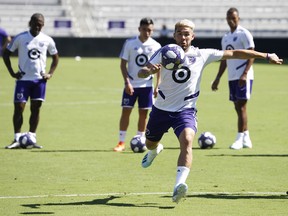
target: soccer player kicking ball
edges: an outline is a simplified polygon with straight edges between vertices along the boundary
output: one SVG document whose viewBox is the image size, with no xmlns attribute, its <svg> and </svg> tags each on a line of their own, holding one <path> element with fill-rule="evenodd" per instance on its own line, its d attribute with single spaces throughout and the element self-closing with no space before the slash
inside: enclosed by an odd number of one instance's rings
<svg viewBox="0 0 288 216">
<path fill-rule="evenodd" d="M 283 60 L 278 58 L 276 54 L 263 53 L 252 50 L 229 50 L 201 49 L 191 46 L 194 36 L 194 30 L 195 26 L 192 21 L 185 19 L 176 23 L 174 34 L 174 38 L 177 44 L 182 47 L 185 52 L 186 59 L 182 68 L 173 71 L 165 69 L 161 65 L 161 59 L 160 50 L 153 55 L 144 68 L 137 73 L 139 77 L 144 78 L 153 74 L 161 72 L 161 81 L 159 87 L 159 93 L 151 112 L 146 131 L 146 145 L 149 151 L 144 157 L 142 161 L 142 167 L 146 168 L 150 166 L 155 158 L 163 149 L 163 145 L 159 143 L 163 135 L 172 127 L 179 141 L 180 147 L 180 152 L 177 163 L 176 180 L 173 192 L 172 201 L 177 203 L 186 195 L 188 188 L 186 183 L 192 164 L 192 145 L 197 129 L 196 102 L 200 93 L 200 83 L 202 74 L 206 65 L 212 62 L 227 59 L 248 59 L 252 58 L 267 59 L 270 63 L 277 64 L 282 64 Z"/>
</svg>

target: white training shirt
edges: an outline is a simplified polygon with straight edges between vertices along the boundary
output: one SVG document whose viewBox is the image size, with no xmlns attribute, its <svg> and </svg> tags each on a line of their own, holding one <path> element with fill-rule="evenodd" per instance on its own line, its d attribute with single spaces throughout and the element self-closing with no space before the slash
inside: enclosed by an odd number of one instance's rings
<svg viewBox="0 0 288 216">
<path fill-rule="evenodd" d="M 231 50 L 244 49 L 255 48 L 255 43 L 254 45 L 253 37 L 250 32 L 246 29 L 240 26 L 238 26 L 236 30 L 232 33 L 230 31 L 225 34 L 222 38 L 221 42 L 222 48 L 222 50 Z M 243 73 L 246 66 L 248 60 L 242 59 L 228 59 L 230 60 L 226 60 L 227 64 L 228 74 L 228 79 L 229 81 L 234 80 L 238 80 L 241 76 Z M 251 80 L 254 79 L 254 73 L 252 65 L 249 70 L 246 78 Z"/>
<path fill-rule="evenodd" d="M 56 48 L 55 43 L 51 37 L 41 32 L 35 37 L 31 35 L 30 31 L 26 31 L 19 34 L 14 37 L 12 41 L 7 47 L 12 53 L 18 49 L 18 66 L 20 71 L 25 73 L 21 80 L 29 80 L 42 79 L 41 73 L 45 73 L 47 54 L 47 50 L 50 55 L 54 55 L 58 52 Z"/>
<path fill-rule="evenodd" d="M 177 70 L 168 70 L 163 67 L 161 69 L 161 81 L 159 87 L 159 92 L 156 101 L 154 105 L 159 109 L 174 112 L 178 112 L 188 108 L 196 108 L 196 102 L 198 98 L 200 91 L 200 85 L 203 69 L 204 71 L 205 66 L 212 62 L 220 60 L 223 56 L 224 51 L 213 49 L 199 49 L 191 46 L 185 54 L 186 57 L 185 62 L 181 68 Z M 161 59 L 160 50 L 148 61 L 152 64 L 157 64 L 161 63 Z"/>
<path fill-rule="evenodd" d="M 120 56 L 121 59 L 127 60 L 128 64 L 127 68 L 130 81 L 133 87 L 151 87 L 153 84 L 152 80 L 152 76 L 150 76 L 144 79 L 142 78 L 138 78 L 138 72 L 146 63 L 150 58 L 157 50 L 161 48 L 161 46 L 157 41 L 150 37 L 148 40 L 143 43 L 140 41 L 138 36 L 126 40 L 121 51 Z"/>
</svg>

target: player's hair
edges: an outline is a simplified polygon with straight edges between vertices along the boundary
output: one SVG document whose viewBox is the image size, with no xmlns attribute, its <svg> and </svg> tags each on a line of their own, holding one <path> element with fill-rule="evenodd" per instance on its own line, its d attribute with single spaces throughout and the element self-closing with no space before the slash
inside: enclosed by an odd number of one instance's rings
<svg viewBox="0 0 288 216">
<path fill-rule="evenodd" d="M 31 22 L 35 20 L 38 20 L 39 18 L 43 19 L 44 22 L 44 18 L 43 14 L 39 13 L 34 13 L 31 17 L 29 22 L 29 26 L 31 26 Z"/>
<path fill-rule="evenodd" d="M 235 12 L 239 15 L 239 12 L 237 8 L 233 7 L 232 7 L 230 8 L 229 8 L 226 14 L 227 16 Z"/>
<path fill-rule="evenodd" d="M 146 18 L 142 18 L 140 21 L 140 26 L 145 25 L 151 25 L 152 24 L 153 26 L 154 23 L 152 19 L 148 17 L 144 17 Z"/>
<path fill-rule="evenodd" d="M 175 33 L 176 31 L 179 27 L 187 27 L 191 28 L 192 31 L 194 31 L 195 27 L 195 25 L 192 21 L 187 19 L 182 19 L 184 20 L 181 20 L 175 24 Z"/>
</svg>

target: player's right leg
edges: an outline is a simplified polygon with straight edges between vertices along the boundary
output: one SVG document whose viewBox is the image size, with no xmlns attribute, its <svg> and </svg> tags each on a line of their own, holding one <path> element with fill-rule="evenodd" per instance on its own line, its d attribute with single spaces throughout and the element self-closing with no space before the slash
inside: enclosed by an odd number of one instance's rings
<svg viewBox="0 0 288 216">
<path fill-rule="evenodd" d="M 15 102 L 14 105 L 13 123 L 14 131 L 14 138 L 12 142 L 8 145 L 4 147 L 7 149 L 15 149 L 20 148 L 20 145 L 18 141 L 21 135 L 21 129 L 23 122 L 23 113 L 26 103 L 22 102 Z"/>
<path fill-rule="evenodd" d="M 23 114 L 25 107 L 26 103 L 26 99 L 23 94 L 24 93 L 18 94 L 17 93 L 17 83 L 16 85 L 14 97 L 14 107 L 13 120 L 14 134 L 14 138 L 12 142 L 8 145 L 4 147 L 7 149 L 15 149 L 20 148 L 20 145 L 18 141 L 20 136 L 21 136 L 21 129 L 23 122 Z M 18 97 L 22 98 L 19 101 Z M 21 84 L 20 86 L 22 86 Z"/>
<path fill-rule="evenodd" d="M 125 146 L 126 132 L 128 128 L 129 125 L 130 115 L 132 111 L 132 108 L 128 107 L 123 107 L 120 119 L 119 128 L 119 139 L 118 144 L 114 147 L 113 151 L 118 152 L 124 151 L 125 150 Z"/>
<path fill-rule="evenodd" d="M 113 151 L 117 152 L 121 152 L 125 150 L 125 145 L 126 133 L 129 125 L 130 115 L 131 113 L 137 98 L 137 97 L 135 94 L 131 95 L 127 94 L 124 88 L 123 92 L 122 99 L 121 107 L 122 105 L 122 111 L 119 124 L 119 137 L 118 144 L 113 149 Z"/>
<path fill-rule="evenodd" d="M 149 167 L 152 163 L 155 158 L 163 149 L 163 145 L 159 143 L 164 133 L 167 132 L 170 127 L 170 121 L 169 112 L 164 111 L 160 110 L 155 107 L 153 107 L 151 113 L 150 111 L 150 116 L 146 129 L 146 145 L 149 150 L 147 154 L 143 157 L 142 162 L 142 167 L 145 168 Z"/>
</svg>

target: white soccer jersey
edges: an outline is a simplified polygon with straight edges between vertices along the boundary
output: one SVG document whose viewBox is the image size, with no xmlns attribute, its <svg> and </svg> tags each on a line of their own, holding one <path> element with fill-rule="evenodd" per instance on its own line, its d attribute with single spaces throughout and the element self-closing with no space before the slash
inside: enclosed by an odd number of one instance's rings
<svg viewBox="0 0 288 216">
<path fill-rule="evenodd" d="M 26 73 L 21 80 L 33 80 L 42 78 L 41 73 L 45 73 L 47 54 L 47 50 L 51 56 L 57 54 L 57 50 L 54 42 L 52 38 L 45 34 L 41 32 L 35 37 L 31 35 L 32 34 L 28 31 L 16 35 L 10 44 L 6 47 L 12 52 L 16 51 L 18 48 L 18 64 L 19 70 Z"/>
<path fill-rule="evenodd" d="M 232 33 L 230 31 L 226 33 L 223 37 L 221 41 L 222 49 L 225 50 L 231 50 L 244 49 L 255 48 L 253 37 L 250 32 L 246 29 L 240 26 L 238 26 L 236 30 Z M 228 79 L 229 81 L 234 80 L 238 80 L 243 73 L 244 70 L 247 64 L 248 60 L 242 59 L 228 59 L 230 60 L 225 60 L 227 61 L 228 73 Z M 249 70 L 247 75 L 247 79 L 254 79 L 254 73 L 252 65 Z"/>
<path fill-rule="evenodd" d="M 150 76 L 144 79 L 142 78 L 138 78 L 138 71 L 145 65 L 148 60 L 157 50 L 161 48 L 161 46 L 157 41 L 152 38 L 150 38 L 146 41 L 143 43 L 140 41 L 138 37 L 133 37 L 135 38 L 127 39 L 123 46 L 120 56 L 121 59 L 127 60 L 128 64 L 127 71 L 128 69 L 128 74 L 130 81 L 130 82 L 133 86 L 134 87 L 151 87 L 153 84 L 152 80 L 152 76 Z"/>
<path fill-rule="evenodd" d="M 159 92 L 156 101 L 154 105 L 159 109 L 167 111 L 176 112 L 181 111 L 187 108 L 196 108 L 196 102 L 200 93 L 200 83 L 203 71 L 206 65 L 214 61 L 220 60 L 223 56 L 224 51 L 213 49 L 199 49 L 191 46 L 189 50 L 185 54 L 186 57 L 185 62 L 181 68 L 173 71 L 165 69 L 163 66 L 161 69 L 161 81 L 159 87 Z M 159 51 L 148 61 L 153 64 L 157 64 L 161 63 L 161 58 L 160 51 Z"/>
</svg>

